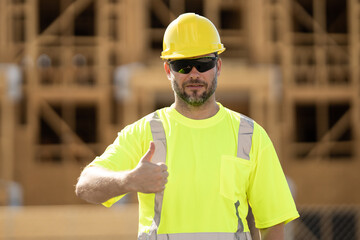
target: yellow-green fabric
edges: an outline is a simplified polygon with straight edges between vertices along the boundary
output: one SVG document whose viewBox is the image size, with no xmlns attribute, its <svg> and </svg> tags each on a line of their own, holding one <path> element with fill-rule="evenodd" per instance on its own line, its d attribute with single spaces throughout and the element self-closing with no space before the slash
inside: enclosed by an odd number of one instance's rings
<svg viewBox="0 0 360 240">
<path fill-rule="evenodd" d="M 210 118 L 202 120 L 195 120 L 184 117 L 172 107 L 161 109 L 157 111 L 165 130 L 167 142 L 167 163 L 169 175 L 168 180 L 164 193 L 160 225 L 158 229 L 158 234 L 205 232 L 236 232 L 238 228 L 238 219 L 236 215 L 235 202 L 240 201 L 239 214 L 244 226 L 244 231 L 249 231 L 246 221 L 248 201 L 252 208 L 257 228 L 266 228 L 282 222 L 289 222 L 299 216 L 273 145 L 263 128 L 254 122 L 254 128 L 250 156 L 250 160 L 241 159 L 237 157 L 237 144 L 240 119 L 240 114 L 223 107 L 219 102 L 220 109 L 217 114 Z M 133 169 L 148 149 L 152 136 L 149 124 L 145 117 L 128 126 L 121 131 L 115 141 L 105 151 L 101 156 L 96 158 L 90 165 L 103 167 L 115 171 L 121 171 Z M 139 193 L 139 232 L 148 232 L 154 217 L 154 194 L 147 194 Z M 108 208 L 123 196 L 119 196 L 104 203 Z"/>
</svg>

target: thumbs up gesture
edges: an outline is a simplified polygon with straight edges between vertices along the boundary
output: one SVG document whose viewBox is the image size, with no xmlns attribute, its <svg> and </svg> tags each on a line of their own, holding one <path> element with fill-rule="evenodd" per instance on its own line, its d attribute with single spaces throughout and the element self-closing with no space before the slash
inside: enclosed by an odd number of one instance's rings
<svg viewBox="0 0 360 240">
<path fill-rule="evenodd" d="M 155 143 L 150 141 L 150 145 L 149 149 L 141 159 L 135 169 L 131 171 L 129 180 L 129 184 L 133 185 L 132 189 L 137 192 L 150 193 L 155 193 L 163 191 L 167 182 L 168 173 L 166 163 L 152 163 L 151 161 L 156 149 L 155 148 Z"/>
</svg>

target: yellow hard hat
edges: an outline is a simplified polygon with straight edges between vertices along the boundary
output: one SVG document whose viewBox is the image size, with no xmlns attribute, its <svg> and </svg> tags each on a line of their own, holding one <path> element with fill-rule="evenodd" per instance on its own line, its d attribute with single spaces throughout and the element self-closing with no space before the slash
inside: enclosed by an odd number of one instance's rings
<svg viewBox="0 0 360 240">
<path fill-rule="evenodd" d="M 226 50 L 221 42 L 219 34 L 216 28 L 212 22 L 206 18 L 194 13 L 186 13 L 181 15 L 176 19 L 170 23 L 165 32 L 163 40 L 163 50 L 161 54 L 161 59 L 174 59 L 194 57 L 216 52 L 219 54 Z"/>
</svg>

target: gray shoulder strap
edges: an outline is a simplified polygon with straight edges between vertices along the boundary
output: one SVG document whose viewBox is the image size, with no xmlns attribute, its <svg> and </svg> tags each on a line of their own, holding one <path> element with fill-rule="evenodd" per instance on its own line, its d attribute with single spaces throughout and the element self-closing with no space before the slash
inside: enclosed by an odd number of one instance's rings
<svg viewBox="0 0 360 240">
<path fill-rule="evenodd" d="M 151 161 L 154 163 L 166 163 L 166 137 L 164 128 L 162 123 L 156 111 L 147 116 L 147 119 L 149 122 L 154 143 L 155 143 L 155 152 L 153 156 Z M 163 198 L 163 191 L 155 194 L 154 217 L 149 233 L 141 233 L 138 237 L 139 240 L 157 240 L 157 230 L 159 226 L 161 214 Z"/>
<path fill-rule="evenodd" d="M 152 162 L 156 163 L 161 162 L 165 163 L 166 161 L 166 137 L 164 128 L 160 118 L 159 117 L 156 111 L 155 112 L 149 115 L 148 120 L 150 125 L 151 131 L 155 145 L 155 150 L 156 148 L 154 155 L 152 159 Z"/>
<path fill-rule="evenodd" d="M 241 114 L 240 115 L 240 123 L 238 135 L 238 142 L 237 157 L 247 160 L 250 160 L 250 152 L 252 144 L 252 139 L 254 127 L 254 121 L 251 119 Z"/>
</svg>

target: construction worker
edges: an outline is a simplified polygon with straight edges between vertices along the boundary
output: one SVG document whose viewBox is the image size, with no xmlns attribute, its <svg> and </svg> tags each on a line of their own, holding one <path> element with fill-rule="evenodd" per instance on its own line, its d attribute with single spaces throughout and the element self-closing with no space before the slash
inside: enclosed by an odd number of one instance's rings
<svg viewBox="0 0 360 240">
<path fill-rule="evenodd" d="M 90 203 L 101 203 L 108 208 L 128 192 L 137 192 L 139 203 L 139 240 L 230 240 L 251 239 L 246 218 L 250 204 L 256 224 L 261 233 L 261 239 L 283 239 L 284 225 L 299 216 L 273 145 L 263 128 L 250 118 L 226 108 L 216 101 L 215 92 L 222 65 L 219 55 L 225 50 L 215 26 L 206 18 L 193 13 L 187 13 L 181 15 L 168 26 L 164 35 L 162 56 L 165 72 L 172 85 L 175 101 L 172 106 L 160 109 L 123 129 L 114 141 L 101 156 L 97 157 L 83 170 L 76 187 L 76 194 Z"/>
</svg>

